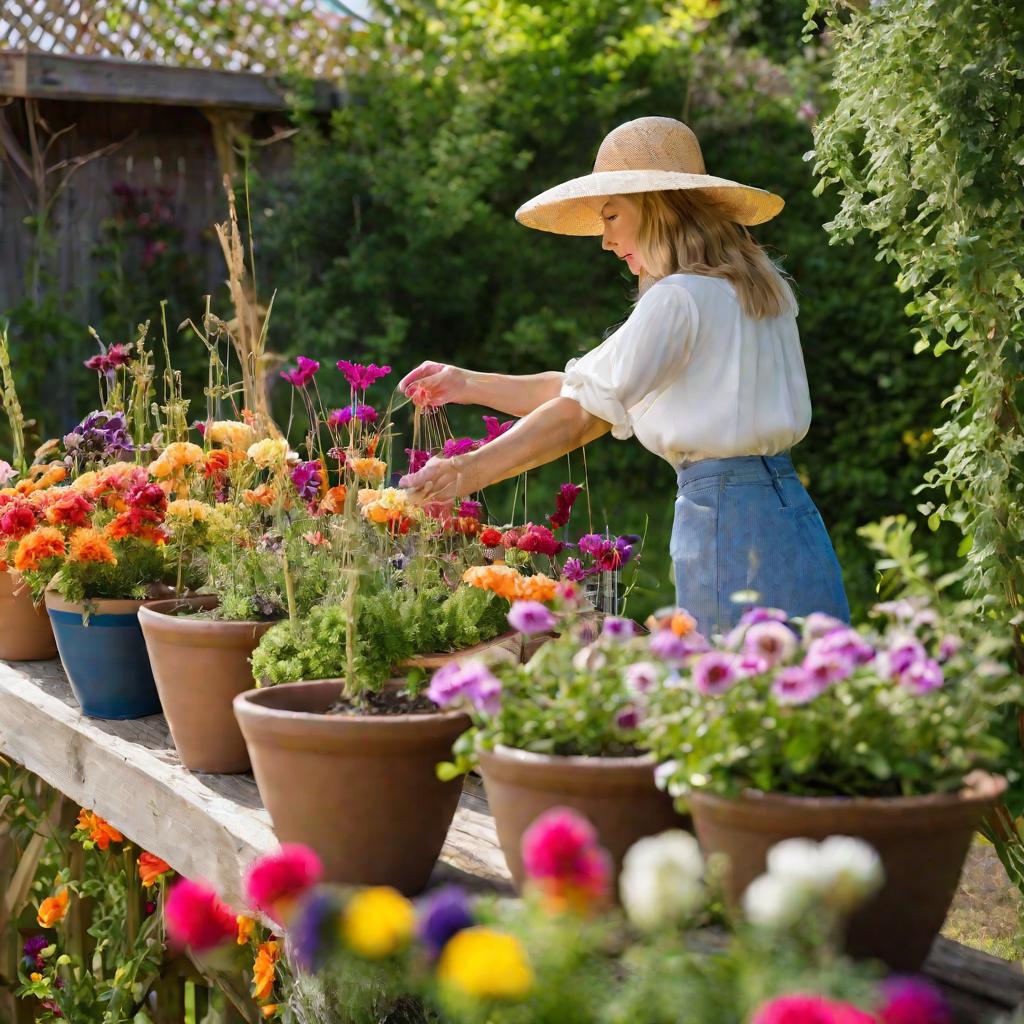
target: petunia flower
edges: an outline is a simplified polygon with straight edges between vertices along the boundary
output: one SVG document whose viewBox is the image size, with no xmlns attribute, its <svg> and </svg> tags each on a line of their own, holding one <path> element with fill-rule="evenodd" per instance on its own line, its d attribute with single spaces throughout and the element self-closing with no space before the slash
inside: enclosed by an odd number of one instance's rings
<svg viewBox="0 0 1024 1024">
<path fill-rule="evenodd" d="M 898 677 L 900 684 L 907 686 L 922 694 L 940 688 L 944 681 L 944 673 L 938 662 L 930 658 L 923 658 L 910 664 Z"/>
<path fill-rule="evenodd" d="M 791 666 L 778 673 L 771 685 L 771 690 L 780 704 L 802 705 L 809 702 L 819 695 L 823 690 L 821 683 L 812 675 L 799 666 Z"/>
<path fill-rule="evenodd" d="M 334 950 L 341 919 L 341 903 L 338 893 L 326 887 L 319 887 L 313 889 L 301 902 L 289 924 L 288 934 L 290 954 L 299 969 L 308 973 L 321 969 Z"/>
<path fill-rule="evenodd" d="M 545 605 L 535 601 L 517 601 L 512 606 L 508 614 L 509 624 L 517 631 L 527 635 L 531 635 L 550 631 L 556 624 L 556 618 Z"/>
<path fill-rule="evenodd" d="M 736 660 L 734 656 L 726 653 L 712 651 L 702 655 L 695 664 L 693 671 L 693 680 L 698 691 L 707 696 L 717 696 L 723 694 L 737 682 Z"/>
</svg>

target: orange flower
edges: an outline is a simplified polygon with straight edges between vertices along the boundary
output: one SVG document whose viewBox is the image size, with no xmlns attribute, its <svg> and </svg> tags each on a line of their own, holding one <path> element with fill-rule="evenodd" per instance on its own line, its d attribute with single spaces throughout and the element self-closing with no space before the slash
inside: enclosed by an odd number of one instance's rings
<svg viewBox="0 0 1024 1024">
<path fill-rule="evenodd" d="M 374 482 L 382 480 L 386 473 L 387 469 L 386 463 L 378 459 L 370 457 L 368 458 L 357 458 L 349 460 L 348 465 L 357 477 Z"/>
<path fill-rule="evenodd" d="M 254 997 L 261 1002 L 269 998 L 272 992 L 275 976 L 275 967 L 278 956 L 278 943 L 272 939 L 260 944 L 254 963 L 253 971 Z"/>
<path fill-rule="evenodd" d="M 68 492 L 57 497 L 48 507 L 46 513 L 46 520 L 53 525 L 62 525 L 83 526 L 87 523 L 94 506 L 85 498 L 78 493 Z"/>
<path fill-rule="evenodd" d="M 70 560 L 81 562 L 95 562 L 116 565 L 118 560 L 107 542 L 99 532 L 91 528 L 78 528 L 71 536 Z"/>
<path fill-rule="evenodd" d="M 257 505 L 268 506 L 273 503 L 275 496 L 274 488 L 270 484 L 264 483 L 253 489 L 248 489 L 243 492 L 243 498 L 247 503 Z"/>
<path fill-rule="evenodd" d="M 303 539 L 315 547 L 329 545 L 329 541 L 320 530 L 316 531 L 310 531 L 302 534 Z"/>
<path fill-rule="evenodd" d="M 481 589 L 489 590 L 510 601 L 523 600 L 533 600 L 541 602 L 551 601 L 555 596 L 558 582 L 542 574 L 523 576 L 513 567 L 501 564 L 485 566 L 476 566 L 466 570 L 463 576 L 463 582 Z"/>
<path fill-rule="evenodd" d="M 271 1003 L 265 1005 L 260 1008 L 261 1014 L 265 1019 L 268 1019 L 276 1013 L 278 1008 L 278 1004 Z"/>
<path fill-rule="evenodd" d="M 18 493 L 27 494 L 48 488 L 63 481 L 67 475 L 67 470 L 63 465 L 53 464 L 49 466 L 39 465 L 30 468 L 29 473 L 37 478 L 33 480 L 22 480 L 15 488 Z"/>
<path fill-rule="evenodd" d="M 69 894 L 67 888 L 63 888 L 54 896 L 48 897 L 42 901 L 37 914 L 37 921 L 41 927 L 49 928 L 61 921 L 66 916 L 69 899 Z"/>
<path fill-rule="evenodd" d="M 77 825 L 77 829 L 89 833 L 89 838 L 102 850 L 107 850 L 111 842 L 123 842 L 125 837 L 105 820 L 92 812 L 83 808 L 79 813 Z"/>
<path fill-rule="evenodd" d="M 138 859 L 139 874 L 144 888 L 151 888 L 162 876 L 173 869 L 162 859 L 144 850 Z"/>
<path fill-rule="evenodd" d="M 20 572 L 38 570 L 45 559 L 53 557 L 63 557 L 66 551 L 65 542 L 59 530 L 53 527 L 41 527 L 21 538 L 15 553 L 14 566 Z"/>
<path fill-rule="evenodd" d="M 253 934 L 256 923 L 254 919 L 245 915 L 240 914 L 236 916 L 237 930 L 237 936 L 236 941 L 238 945 L 246 945 L 250 940 Z"/>
<path fill-rule="evenodd" d="M 106 536 L 115 540 L 130 537 L 157 545 L 166 543 L 167 535 L 161 527 L 153 525 L 145 510 L 135 509 L 129 509 L 118 514 L 108 525 L 106 529 Z"/>
<path fill-rule="evenodd" d="M 205 457 L 203 449 L 191 442 L 171 442 L 161 454 L 149 467 L 149 472 L 151 476 L 158 479 L 180 474 L 186 467 L 202 463 Z"/>
<path fill-rule="evenodd" d="M 228 450 L 218 449 L 208 453 L 204 466 L 204 475 L 208 478 L 214 478 L 222 476 L 230 467 L 232 461 L 240 457 Z"/>
<path fill-rule="evenodd" d="M 347 489 L 345 485 L 338 485 L 329 489 L 321 500 L 319 507 L 319 512 L 330 514 L 338 514 L 343 512 L 347 496 Z"/>
</svg>

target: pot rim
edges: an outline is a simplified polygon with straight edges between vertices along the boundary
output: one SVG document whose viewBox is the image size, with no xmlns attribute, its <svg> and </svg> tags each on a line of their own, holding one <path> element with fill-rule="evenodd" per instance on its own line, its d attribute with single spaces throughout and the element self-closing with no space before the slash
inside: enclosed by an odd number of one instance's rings
<svg viewBox="0 0 1024 1024">
<path fill-rule="evenodd" d="M 500 744 L 491 749 L 482 749 L 477 752 L 479 757 L 491 756 L 509 763 L 558 766 L 576 768 L 586 771 L 598 771 L 612 767 L 656 767 L 658 761 L 651 752 L 630 756 L 563 755 L 539 753 Z"/>
<path fill-rule="evenodd" d="M 174 613 L 182 608 L 195 607 L 216 608 L 220 603 L 216 595 L 194 595 L 189 597 L 159 599 L 147 602 L 140 607 L 138 612 L 140 620 L 166 629 L 173 620 L 175 631 L 192 631 L 196 632 L 208 630 L 212 627 L 218 627 L 219 631 L 229 631 L 233 629 L 248 631 L 256 627 L 270 627 L 283 620 L 231 620 L 182 618 Z"/>
<path fill-rule="evenodd" d="M 85 609 L 85 605 L 89 604 L 95 607 L 94 615 L 132 615 L 146 603 L 146 599 L 112 598 L 88 598 L 81 602 L 71 602 L 66 600 L 55 591 L 47 590 L 44 595 L 44 602 L 48 611 L 64 612 L 81 615 Z"/>
<path fill-rule="evenodd" d="M 683 798 L 690 802 L 703 803 L 712 807 L 743 806 L 768 810 L 774 808 L 831 810 L 840 809 L 871 809 L 884 813 L 902 813 L 908 810 L 975 803 L 991 803 L 1001 797 L 1009 785 L 1006 777 L 975 769 L 963 778 L 964 786 L 958 791 L 892 797 L 842 796 L 804 796 L 748 789 L 733 797 L 694 789 Z"/>
<path fill-rule="evenodd" d="M 303 680 L 266 687 L 251 688 L 237 695 L 232 701 L 237 715 L 246 714 L 254 721 L 268 723 L 273 720 L 306 723 L 315 728 L 330 728 L 328 723 L 349 724 L 355 723 L 399 727 L 413 723 L 436 724 L 465 718 L 468 728 L 471 721 L 465 712 L 439 710 L 433 713 L 388 715 L 332 714 L 292 711 L 269 707 L 260 702 L 258 698 L 291 687 L 302 687 L 322 689 L 331 686 L 338 695 L 343 688 L 344 680 L 339 678 L 315 680 Z"/>
</svg>

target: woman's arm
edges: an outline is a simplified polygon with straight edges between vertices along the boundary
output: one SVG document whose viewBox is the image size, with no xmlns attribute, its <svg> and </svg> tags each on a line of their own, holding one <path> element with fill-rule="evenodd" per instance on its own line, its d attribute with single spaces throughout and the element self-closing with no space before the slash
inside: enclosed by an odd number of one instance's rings
<svg viewBox="0 0 1024 1024">
<path fill-rule="evenodd" d="M 554 397 L 527 415 L 505 434 L 477 451 L 450 459 L 432 459 L 420 472 L 401 478 L 400 485 L 408 491 L 410 499 L 418 503 L 453 500 L 556 459 L 610 431 L 610 424 L 588 413 L 578 402 L 570 398 Z"/>
<path fill-rule="evenodd" d="M 522 376 L 471 371 L 460 367 L 429 361 L 422 364 L 404 377 L 398 387 L 405 395 L 415 395 L 417 404 L 436 406 L 452 403 L 481 405 L 512 416 L 524 416 L 559 395 L 564 374 L 557 371 Z"/>
</svg>

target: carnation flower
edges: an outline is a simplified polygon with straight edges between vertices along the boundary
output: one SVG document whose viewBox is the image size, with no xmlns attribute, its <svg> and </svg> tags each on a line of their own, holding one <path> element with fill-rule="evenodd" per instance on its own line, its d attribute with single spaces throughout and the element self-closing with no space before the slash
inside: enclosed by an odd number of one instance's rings
<svg viewBox="0 0 1024 1024">
<path fill-rule="evenodd" d="M 564 545 L 556 539 L 550 530 L 543 526 L 530 524 L 519 537 L 517 544 L 518 549 L 525 552 L 545 555 L 552 557 L 557 554 L 563 549 Z"/>
<path fill-rule="evenodd" d="M 266 438 L 252 444 L 247 451 L 247 457 L 260 469 L 281 469 L 285 464 L 288 453 L 288 444 L 285 438 Z"/>
<path fill-rule="evenodd" d="M 409 460 L 408 469 L 408 474 L 411 475 L 416 473 L 424 467 L 431 457 L 430 451 L 415 449 L 404 449 Z"/>
<path fill-rule="evenodd" d="M 470 518 L 479 520 L 483 510 L 482 502 L 464 499 L 459 503 L 457 515 L 461 518 Z"/>
<path fill-rule="evenodd" d="M 586 579 L 589 574 L 582 564 L 580 560 L 576 558 L 568 558 L 565 562 L 562 568 L 561 577 L 572 582 L 581 582 Z"/>
<path fill-rule="evenodd" d="M 211 443 L 225 446 L 234 452 L 239 454 L 246 451 L 255 441 L 255 432 L 253 427 L 244 421 L 213 421 L 207 429 L 205 436 Z"/>
<path fill-rule="evenodd" d="M 34 529 L 38 521 L 38 513 L 36 508 L 26 500 L 19 499 L 4 507 L 0 517 L 0 533 L 13 540 L 21 538 Z"/>
<path fill-rule="evenodd" d="M 37 571 L 47 559 L 64 556 L 66 551 L 64 539 L 60 531 L 52 527 L 41 527 L 22 537 L 16 549 L 14 557 L 14 567 L 18 572 Z"/>
<path fill-rule="evenodd" d="M 391 372 L 391 366 L 378 366 L 372 363 L 366 365 L 358 364 L 345 360 L 339 360 L 336 367 L 342 372 L 350 386 L 356 391 L 363 392 L 377 381 Z"/>
<path fill-rule="evenodd" d="M 298 389 L 306 387 L 320 368 L 320 362 L 299 355 L 296 360 L 296 369 L 283 371 L 279 375 Z"/>
<path fill-rule="evenodd" d="M 172 442 L 149 467 L 150 475 L 158 479 L 170 476 L 181 472 L 187 467 L 203 463 L 205 459 L 205 453 L 202 448 L 191 442 Z"/>
<path fill-rule="evenodd" d="M 640 928 L 651 930 L 667 924 L 676 924 L 688 918 L 703 907 L 706 897 L 703 882 L 704 863 L 696 838 L 681 830 L 669 830 L 659 835 L 643 838 L 632 845 L 625 855 L 619 882 L 622 904 L 631 922 Z"/>
<path fill-rule="evenodd" d="M 512 605 L 508 615 L 508 623 L 517 631 L 527 635 L 549 632 L 553 629 L 556 623 L 555 617 L 549 609 L 539 602 L 533 601 L 518 601 Z"/>
<path fill-rule="evenodd" d="M 236 917 L 217 896 L 213 889 L 204 883 L 181 878 L 171 889 L 166 901 L 164 914 L 168 937 L 172 944 L 179 947 L 186 947 L 197 953 L 207 952 L 219 946 L 234 942 L 236 934 Z"/>
<path fill-rule="evenodd" d="M 275 853 L 259 858 L 250 866 L 245 880 L 246 896 L 251 906 L 281 923 L 285 923 L 297 900 L 322 878 L 323 870 L 321 861 L 313 850 L 302 844 L 286 843 Z"/>
<path fill-rule="evenodd" d="M 487 527 L 479 535 L 480 542 L 486 547 L 498 547 L 501 543 L 502 536 L 500 531 L 492 527 Z"/>
<path fill-rule="evenodd" d="M 354 458 L 349 461 L 348 465 L 357 477 L 373 482 L 377 482 L 383 479 L 387 470 L 386 464 L 381 460 L 374 458 Z"/>
</svg>

